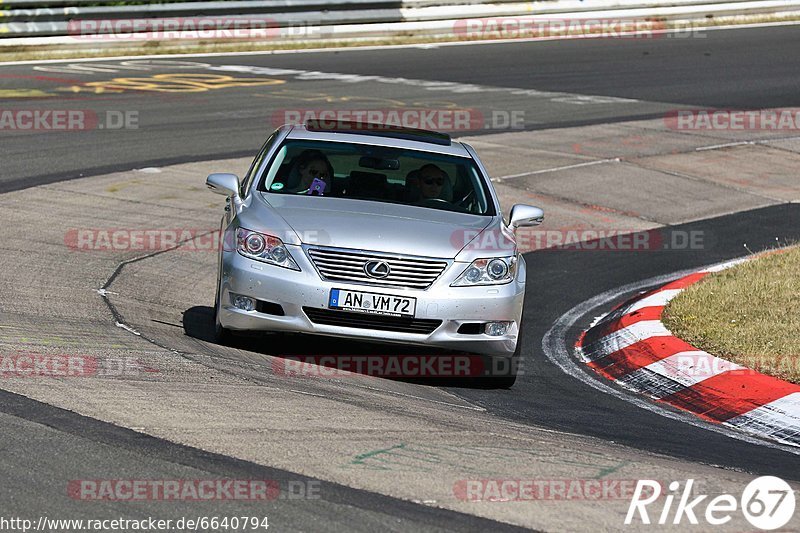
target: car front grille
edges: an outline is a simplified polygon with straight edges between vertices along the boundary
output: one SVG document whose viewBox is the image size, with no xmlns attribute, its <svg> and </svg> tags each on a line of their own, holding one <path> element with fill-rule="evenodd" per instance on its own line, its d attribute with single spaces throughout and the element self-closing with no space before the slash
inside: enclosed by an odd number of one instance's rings
<svg viewBox="0 0 800 533">
<path fill-rule="evenodd" d="M 442 324 L 442 320 L 428 319 L 418 319 L 410 317 L 402 317 L 388 316 L 323 309 L 319 308 L 303 307 L 305 313 L 311 321 L 317 324 L 330 325 L 363 329 L 422 334 L 429 334 Z"/>
<path fill-rule="evenodd" d="M 448 265 L 447 260 L 389 255 L 359 251 L 328 248 L 308 248 L 308 254 L 323 279 L 329 281 L 336 281 L 362 283 L 377 286 L 418 289 L 427 289 L 441 274 Z M 388 276 L 378 279 L 368 276 L 365 271 L 366 263 L 373 260 L 385 261 L 391 270 Z"/>
</svg>

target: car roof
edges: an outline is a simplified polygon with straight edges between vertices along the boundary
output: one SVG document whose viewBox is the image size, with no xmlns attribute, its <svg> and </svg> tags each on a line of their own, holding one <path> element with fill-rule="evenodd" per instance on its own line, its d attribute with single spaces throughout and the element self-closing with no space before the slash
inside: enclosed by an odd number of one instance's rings
<svg viewBox="0 0 800 533">
<path fill-rule="evenodd" d="M 462 143 L 450 140 L 448 135 L 431 131 L 380 125 L 341 123 L 330 122 L 334 127 L 319 127 L 310 121 L 306 124 L 291 126 L 287 139 L 315 140 L 363 144 L 423 151 L 462 157 L 471 158 L 470 154 Z"/>
</svg>

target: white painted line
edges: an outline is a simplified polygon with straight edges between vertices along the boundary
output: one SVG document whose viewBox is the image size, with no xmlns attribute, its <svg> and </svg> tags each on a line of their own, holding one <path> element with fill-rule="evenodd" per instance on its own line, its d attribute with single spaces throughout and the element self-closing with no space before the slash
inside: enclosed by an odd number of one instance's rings
<svg viewBox="0 0 800 533">
<path fill-rule="evenodd" d="M 115 324 L 116 326 L 125 330 L 137 336 L 141 336 L 141 333 L 140 333 L 133 328 L 127 325 L 120 322 L 116 322 Z"/>
<path fill-rule="evenodd" d="M 109 295 L 119 295 L 119 293 L 114 292 L 106 290 L 106 289 L 102 288 L 98 289 L 93 290 L 102 297 L 106 298 L 108 294 Z"/>
<path fill-rule="evenodd" d="M 274 77 L 287 77 L 292 80 L 351 84 L 368 82 L 395 86 L 402 85 L 438 92 L 449 92 L 457 94 L 490 93 L 505 93 L 514 96 L 545 99 L 563 104 L 586 105 L 636 102 L 636 100 L 604 96 L 545 91 L 513 87 L 494 86 L 446 81 L 345 73 L 281 68 L 235 64 L 213 65 L 204 62 L 155 60 L 150 62 L 123 61 L 85 65 L 80 63 L 50 66 L 34 66 L 34 70 L 45 72 L 92 74 L 115 72 L 117 68 L 127 69 L 134 68 L 146 71 L 154 69 L 185 68 L 189 69 L 193 68 L 218 72 L 246 74 Z"/>
<path fill-rule="evenodd" d="M 718 358 L 706 352 L 697 350 L 681 352 L 646 366 L 625 376 L 623 380 L 632 382 L 641 381 L 642 376 L 646 374 L 656 374 L 678 384 L 683 388 L 692 386 L 714 376 L 732 370 L 738 370 L 744 368 L 727 360 Z M 644 390 L 644 394 L 651 394 L 651 391 Z"/>
<path fill-rule="evenodd" d="M 767 145 L 776 142 L 796 140 L 800 139 L 800 136 L 789 136 L 785 137 L 780 137 L 752 140 L 747 140 L 727 143 L 698 147 L 693 150 L 697 151 L 706 151 L 725 148 L 748 145 Z"/>
<path fill-rule="evenodd" d="M 795 392 L 760 407 L 748 413 L 756 415 L 768 412 L 775 416 L 787 417 L 796 420 L 798 425 L 798 429 L 800 429 L 800 392 Z"/>
<path fill-rule="evenodd" d="M 792 446 L 763 440 L 728 427 L 710 423 L 698 418 L 693 414 L 665 408 L 638 394 L 612 387 L 606 380 L 592 373 L 571 354 L 571 350 L 567 348 L 566 336 L 578 320 L 598 308 L 608 306 L 613 300 L 618 300 L 621 294 L 629 294 L 645 288 L 668 283 L 674 279 L 694 273 L 697 269 L 691 269 L 662 276 L 658 276 L 633 283 L 604 292 L 575 306 L 559 318 L 543 337 L 542 346 L 545 356 L 565 373 L 599 391 L 630 403 L 640 408 L 667 418 L 752 444 L 783 451 L 800 456 L 800 449 Z"/>
<path fill-rule="evenodd" d="M 770 138 L 766 139 L 762 139 L 754 141 L 755 143 L 760 144 L 767 144 L 775 142 L 785 141 L 792 140 L 800 140 L 800 136 L 796 135 L 792 135 L 794 136 L 778 137 Z"/>
<path fill-rule="evenodd" d="M 557 167 L 532 171 L 492 178 L 492 182 L 499 182 L 505 180 L 528 176 L 578 168 L 614 162 L 620 162 L 620 158 L 610 158 L 612 159 L 607 159 L 592 161 Z"/>
<path fill-rule="evenodd" d="M 487 93 L 507 93 L 515 96 L 545 98 L 555 102 L 578 105 L 621 103 L 632 103 L 638 100 L 615 97 L 547 91 L 514 87 L 497 86 L 458 82 L 372 75 L 290 69 L 236 64 L 230 65 L 210 65 L 206 63 L 198 63 L 198 68 L 204 68 L 208 70 L 270 76 L 287 76 L 299 81 L 327 81 L 352 84 L 366 82 L 417 87 L 431 91 L 450 92 L 458 94 Z M 39 70 L 44 70 L 48 67 L 34 67 Z"/>
<path fill-rule="evenodd" d="M 695 151 L 699 152 L 702 151 L 715 150 L 717 149 L 733 147 L 747 145 L 752 145 L 756 142 L 747 140 L 749 141 L 740 141 L 721 144 L 704 146 L 695 148 Z"/>
<path fill-rule="evenodd" d="M 765 434 L 788 445 L 797 446 L 800 441 L 800 393 L 794 393 L 752 410 L 744 414 L 726 421 L 725 424 L 743 431 L 759 434 Z"/>
<path fill-rule="evenodd" d="M 326 48 L 315 48 L 288 50 L 224 52 L 217 52 L 182 54 L 149 54 L 118 56 L 97 58 L 47 59 L 0 62 L 0 66 L 29 65 L 56 63 L 88 62 L 141 59 L 197 58 L 212 57 L 227 57 L 265 55 L 301 54 L 314 53 L 334 53 L 399 49 L 430 48 L 432 43 L 417 43 L 413 44 L 350 46 Z M 765 23 L 738 24 L 696 28 L 700 31 L 733 31 L 737 30 L 800 25 L 800 21 L 781 21 Z M 542 42 L 543 38 L 531 38 L 527 39 L 505 39 L 474 41 L 458 41 L 434 43 L 436 47 L 494 45 L 521 42 Z M 669 33 L 685 32 L 685 29 L 675 29 L 664 32 Z"/>
<path fill-rule="evenodd" d="M 639 322 L 610 333 L 604 337 L 592 343 L 591 342 L 592 354 L 596 353 L 600 356 L 607 355 L 626 348 L 638 342 L 654 337 L 671 337 L 672 333 L 666 328 L 660 320 L 650 320 Z"/>
<path fill-rule="evenodd" d="M 329 397 L 322 394 L 313 393 L 305 391 L 302 391 L 294 389 L 289 389 L 288 388 L 289 392 L 293 392 L 298 394 L 305 395 L 322 398 L 329 398 Z"/>
<path fill-rule="evenodd" d="M 735 260 L 726 262 L 716 265 L 709 267 L 698 272 L 716 273 L 722 271 L 752 259 L 753 256 L 749 256 L 741 258 Z"/>
<path fill-rule="evenodd" d="M 666 290 L 662 290 L 639 300 L 629 307 L 626 308 L 626 312 L 623 314 L 629 314 L 647 307 L 664 307 L 681 292 L 681 289 L 670 289 Z"/>
<path fill-rule="evenodd" d="M 454 393 L 442 388 L 437 388 L 440 392 L 457 400 L 461 400 L 469 405 L 471 409 L 482 412 L 487 410 L 486 409 L 466 399 L 461 397 Z"/>
</svg>

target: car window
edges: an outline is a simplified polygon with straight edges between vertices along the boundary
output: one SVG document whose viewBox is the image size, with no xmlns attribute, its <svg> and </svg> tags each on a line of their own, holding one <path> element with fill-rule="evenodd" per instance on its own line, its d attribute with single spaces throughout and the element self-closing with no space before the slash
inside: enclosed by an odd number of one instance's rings
<svg viewBox="0 0 800 533">
<path fill-rule="evenodd" d="M 259 180 L 259 190 L 273 194 L 286 194 L 354 199 L 377 202 L 406 204 L 429 208 L 481 215 L 495 215 L 487 184 L 474 161 L 470 158 L 412 150 L 351 143 L 299 140 L 286 140 Z"/>
<path fill-rule="evenodd" d="M 253 180 L 265 157 L 278 137 L 278 132 L 276 129 L 263 145 L 261 149 L 252 163 L 247 173 L 242 181 L 240 191 L 240 197 L 245 198 L 249 193 Z"/>
</svg>

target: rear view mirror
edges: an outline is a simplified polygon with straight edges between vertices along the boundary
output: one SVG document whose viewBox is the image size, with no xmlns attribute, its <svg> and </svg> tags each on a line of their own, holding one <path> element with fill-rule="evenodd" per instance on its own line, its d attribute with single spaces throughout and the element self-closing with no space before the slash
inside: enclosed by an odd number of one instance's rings
<svg viewBox="0 0 800 533">
<path fill-rule="evenodd" d="M 377 170 L 398 170 L 400 166 L 399 160 L 395 159 L 375 157 L 373 156 L 364 156 L 359 159 L 359 167 Z"/>
<path fill-rule="evenodd" d="M 206 184 L 209 189 L 216 193 L 228 196 L 238 196 L 238 192 L 240 187 L 238 175 L 227 173 L 214 173 L 207 176 Z"/>
<path fill-rule="evenodd" d="M 524 226 L 535 226 L 541 224 L 543 220 L 544 214 L 543 210 L 537 207 L 520 204 L 516 204 L 511 208 L 509 224 L 513 229 Z"/>
</svg>

